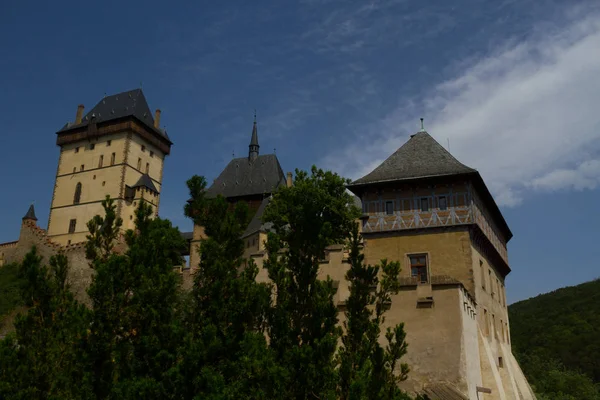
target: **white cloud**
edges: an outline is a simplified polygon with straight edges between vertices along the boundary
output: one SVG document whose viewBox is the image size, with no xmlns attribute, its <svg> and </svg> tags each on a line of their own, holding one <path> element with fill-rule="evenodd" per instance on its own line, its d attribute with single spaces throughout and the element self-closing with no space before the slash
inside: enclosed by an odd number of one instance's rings
<svg viewBox="0 0 600 400">
<path fill-rule="evenodd" d="M 573 169 L 557 169 L 541 177 L 535 179 L 531 182 L 531 186 L 536 189 L 543 190 L 556 190 L 570 188 L 577 190 L 594 189 L 600 185 L 600 160 L 589 160 L 582 163 Z"/>
<path fill-rule="evenodd" d="M 530 190 L 590 189 L 598 187 L 600 172 L 600 41 L 600 16 L 587 13 L 587 17 L 578 19 L 555 32 L 545 32 L 520 43 L 508 42 L 501 49 L 462 68 L 453 78 L 437 84 L 423 95 L 424 101 L 404 101 L 383 120 L 362 128 L 361 135 L 336 154 L 327 157 L 323 164 L 353 178 L 358 178 L 371 170 L 408 139 L 408 134 L 416 130 L 418 117 L 422 115 L 426 117 L 426 129 L 445 147 L 449 138 L 451 151 L 460 161 L 479 170 L 499 203 L 508 206 L 518 205 Z"/>
</svg>

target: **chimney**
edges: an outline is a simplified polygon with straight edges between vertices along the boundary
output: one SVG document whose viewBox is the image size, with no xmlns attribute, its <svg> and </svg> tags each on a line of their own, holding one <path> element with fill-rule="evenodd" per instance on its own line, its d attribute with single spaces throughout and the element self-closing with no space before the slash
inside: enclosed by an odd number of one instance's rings
<svg viewBox="0 0 600 400">
<path fill-rule="evenodd" d="M 82 121 L 84 109 L 84 105 L 83 104 L 79 104 L 81 105 L 78 105 L 75 122 L 75 124 L 80 124 Z"/>
<path fill-rule="evenodd" d="M 154 123 L 154 127 L 158 129 L 160 125 L 160 121 L 161 111 L 160 109 L 156 109 L 155 114 Z"/>
<path fill-rule="evenodd" d="M 287 182 L 287 187 L 291 187 L 293 182 L 292 179 L 292 173 L 290 172 L 287 173 L 287 177 L 286 184 Z"/>
</svg>

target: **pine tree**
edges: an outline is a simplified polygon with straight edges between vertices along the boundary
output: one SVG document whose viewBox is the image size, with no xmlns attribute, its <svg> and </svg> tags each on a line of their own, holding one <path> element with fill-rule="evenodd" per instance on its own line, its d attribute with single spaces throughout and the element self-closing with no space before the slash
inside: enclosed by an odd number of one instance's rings
<svg viewBox="0 0 600 400">
<path fill-rule="evenodd" d="M 141 201 L 136 211 L 135 230 L 128 230 L 125 235 L 128 250 L 122 255 L 112 253 L 112 244 L 121 221 L 114 218 L 112 201 L 103 202 L 106 214 L 105 218 L 95 217 L 89 225 L 91 233 L 86 252 L 95 258 L 91 260 L 96 272 L 88 292 L 92 301 L 93 319 L 89 343 L 91 355 L 94 361 L 95 392 L 98 397 L 139 398 L 163 398 L 170 394 L 164 382 L 165 376 L 175 363 L 179 338 L 182 333 L 175 312 L 178 300 L 177 277 L 173 268 L 184 263 L 181 255 L 186 245 L 177 228 L 173 228 L 169 221 L 151 217 L 152 212 L 149 205 Z M 93 230 L 100 225 L 105 228 Z"/>
<path fill-rule="evenodd" d="M 354 206 L 352 196 L 346 192 L 345 185 L 348 181 L 335 174 L 313 167 L 310 174 L 297 170 L 293 186 L 281 188 L 276 192 L 266 210 L 262 221 L 273 223 L 273 232 L 269 233 L 267 244 L 268 257 L 265 266 L 275 287 L 275 303 L 270 311 L 268 331 L 271 347 L 288 372 L 285 388 L 287 397 L 298 399 L 335 398 L 337 382 L 334 356 L 340 334 L 337 315 L 338 311 L 333 299 L 335 290 L 331 279 L 323 280 L 318 279 L 319 261 L 324 258 L 326 248 L 331 245 L 344 243 L 350 231 L 353 221 L 358 215 L 358 211 Z"/>
<path fill-rule="evenodd" d="M 34 246 L 21 263 L 20 273 L 24 281 L 23 294 L 25 303 L 30 307 L 27 314 L 18 316 L 15 324 L 16 332 L 4 339 L 0 346 L 0 398 L 46 399 L 51 398 L 92 398 L 91 377 L 89 373 L 89 363 L 84 344 L 88 333 L 89 311 L 75 300 L 67 281 L 69 267 L 67 257 L 62 253 L 50 258 L 49 267 L 42 265 L 42 260 Z"/>
<path fill-rule="evenodd" d="M 206 183 L 203 177 L 194 176 L 187 183 L 191 196 L 184 213 L 197 224 L 203 227 L 207 237 L 201 241 L 199 248 L 191 251 L 200 251 L 200 262 L 194 276 L 194 286 L 192 291 L 190 311 L 187 316 L 187 333 L 181 355 L 182 361 L 177 370 L 180 380 L 176 390 L 185 398 L 196 396 L 204 398 L 277 398 L 279 369 L 267 347 L 264 332 L 265 314 L 270 301 L 270 291 L 268 285 L 256 283 L 258 269 L 254 263 L 243 259 L 244 245 L 241 236 L 249 221 L 248 206 L 241 202 L 232 208 L 223 197 L 208 198 L 205 191 Z"/>
<path fill-rule="evenodd" d="M 352 229 L 349 244 L 349 257 L 350 267 L 346 275 L 350 289 L 344 326 L 345 330 L 338 356 L 339 366 L 339 383 L 338 392 L 340 399 L 410 399 L 397 387 L 399 382 L 406 379 L 409 371 L 408 364 L 398 362 L 406 353 L 407 345 L 405 341 L 404 323 L 392 328 L 388 327 L 385 336 L 388 342 L 386 349 L 382 348 L 378 341 L 385 318 L 384 314 L 391 302 L 391 295 L 399 292 L 398 276 L 400 271 L 400 262 L 389 262 L 385 259 L 377 266 L 364 265 L 364 256 L 361 251 L 361 238 L 356 223 Z"/>
</svg>

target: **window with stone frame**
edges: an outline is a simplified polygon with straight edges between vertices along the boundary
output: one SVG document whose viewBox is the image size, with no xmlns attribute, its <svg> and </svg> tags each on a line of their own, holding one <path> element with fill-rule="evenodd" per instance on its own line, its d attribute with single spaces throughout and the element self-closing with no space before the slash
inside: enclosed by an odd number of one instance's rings
<svg viewBox="0 0 600 400">
<path fill-rule="evenodd" d="M 100 155 L 99 159 L 98 168 L 102 168 L 103 166 L 103 155 Z"/>
<path fill-rule="evenodd" d="M 116 160 L 116 153 L 113 152 L 111 155 L 111 165 L 114 165 Z"/>
<path fill-rule="evenodd" d="M 410 263 L 411 269 L 411 277 L 417 278 L 420 283 L 427 283 L 429 280 L 428 262 L 428 258 L 426 254 L 414 254 L 409 256 Z"/>
<path fill-rule="evenodd" d="M 149 173 L 150 164 L 148 163 L 146 163 L 146 167 L 145 172 L 146 174 L 150 174 Z"/>
<path fill-rule="evenodd" d="M 138 170 L 141 170 L 141 165 L 142 161 L 141 158 L 138 158 L 137 167 Z"/>
<path fill-rule="evenodd" d="M 69 229 L 68 233 L 70 234 L 75 233 L 76 225 L 76 219 L 71 219 L 69 223 Z"/>
</svg>

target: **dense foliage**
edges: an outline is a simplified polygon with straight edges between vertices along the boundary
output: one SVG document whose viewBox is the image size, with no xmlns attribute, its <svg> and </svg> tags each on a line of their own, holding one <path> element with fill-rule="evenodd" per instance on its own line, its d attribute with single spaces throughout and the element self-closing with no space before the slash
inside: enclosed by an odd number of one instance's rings
<svg viewBox="0 0 600 400">
<path fill-rule="evenodd" d="M 0 324 L 2 324 L 3 317 L 5 316 L 17 307 L 23 304 L 22 297 L 19 290 L 21 284 L 18 276 L 19 266 L 16 262 L 2 266 L 0 270 Z"/>
<path fill-rule="evenodd" d="M 88 291 L 91 307 L 80 304 L 70 292 L 68 258 L 60 253 L 44 263 L 34 247 L 17 269 L 19 298 L 28 308 L 27 314 L 17 317 L 16 331 L 0 342 L 0 398 L 37 399 L 171 398 L 176 399 L 408 399 L 396 386 L 408 374 L 408 366 L 400 362 L 407 349 L 403 324 L 388 329 L 385 335 L 389 343 L 384 348 L 377 342 L 391 295 L 398 292 L 399 263 L 383 261 L 375 267 L 364 264 L 355 217 L 359 214 L 344 186 L 346 181 L 337 175 L 314 168 L 310 173 L 298 171 L 294 186 L 281 188 L 273 197 L 263 219 L 274 227 L 267 240 L 269 283 L 257 283 L 258 268 L 252 260 L 245 260 L 242 234 L 250 218 L 246 204 L 231 205 L 222 197 L 206 198 L 206 180 L 196 176 L 187 181 L 191 196 L 184 213 L 205 229 L 206 237 L 199 243 L 200 261 L 191 292 L 180 292 L 175 267 L 182 264 L 181 254 L 185 244 L 178 230 L 166 220 L 151 217 L 151 208 L 142 201 L 136 211 L 135 229 L 125 232 L 126 252 L 117 254 L 113 246 L 122 222 L 116 215 L 116 206 L 108 197 L 103 203 L 104 215 L 94 217 L 88 224 L 89 231 L 86 254 L 95 273 Z M 331 279 L 319 277 L 319 263 L 329 245 L 349 243 L 351 266 L 346 276 L 351 289 L 344 324 L 340 328 L 334 296 L 337 291 Z"/>
<path fill-rule="evenodd" d="M 510 305 L 509 312 L 511 324 L 511 336 L 513 349 L 527 377 L 541 398 L 554 399 L 600 399 L 600 303 L 600 279 L 575 286 L 564 288 Z"/>
</svg>

